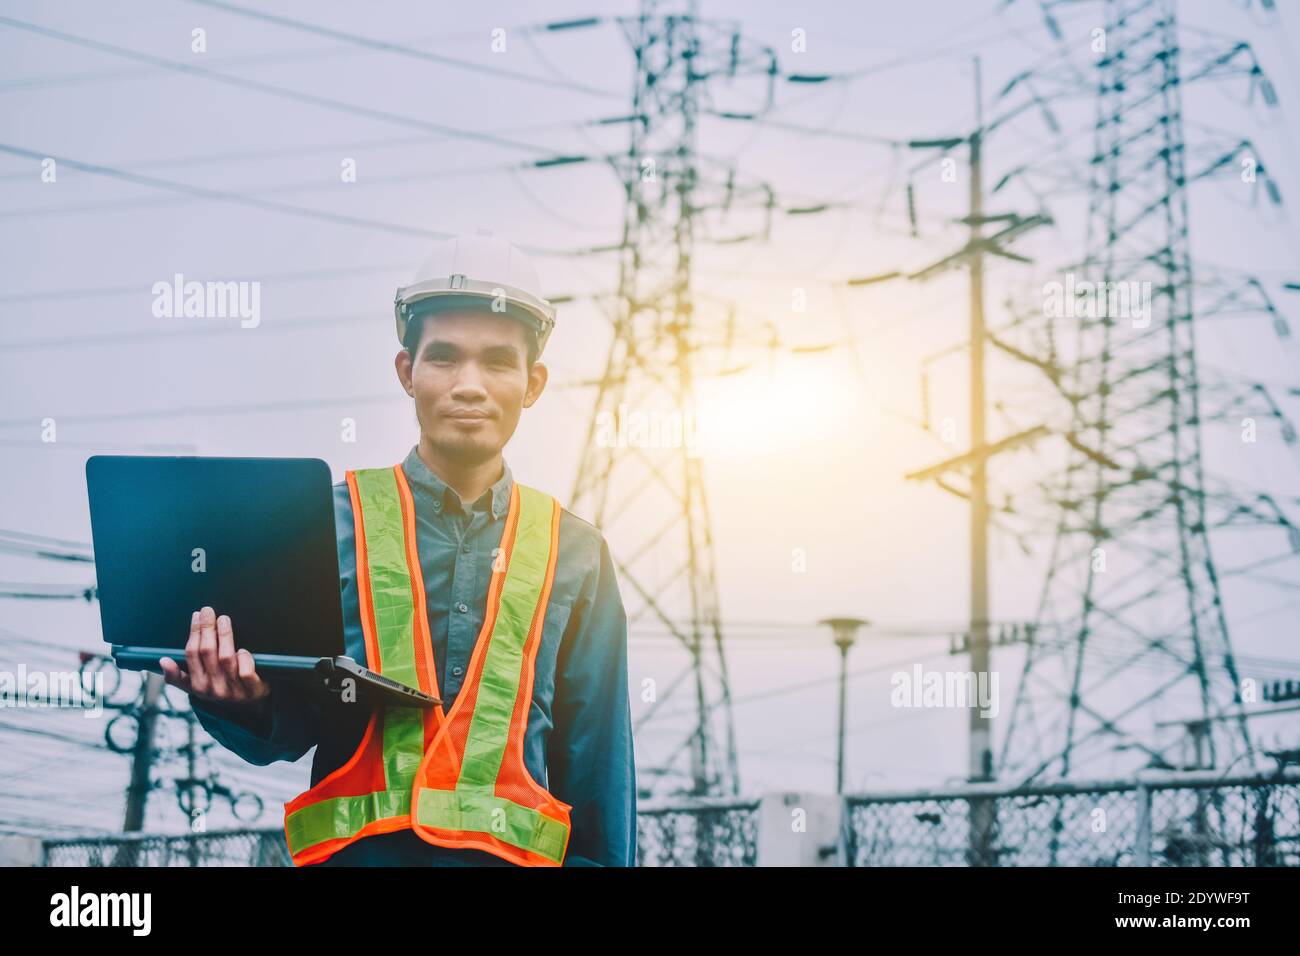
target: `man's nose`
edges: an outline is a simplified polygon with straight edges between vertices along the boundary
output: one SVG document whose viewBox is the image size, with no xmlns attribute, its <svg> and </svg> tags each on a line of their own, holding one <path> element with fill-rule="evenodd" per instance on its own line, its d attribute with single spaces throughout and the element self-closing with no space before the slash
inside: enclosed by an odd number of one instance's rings
<svg viewBox="0 0 1300 956">
<path fill-rule="evenodd" d="M 484 385 L 482 371 L 476 362 L 464 362 L 459 366 L 457 376 L 452 389 L 452 395 L 459 399 L 486 398 L 486 389 Z"/>
</svg>

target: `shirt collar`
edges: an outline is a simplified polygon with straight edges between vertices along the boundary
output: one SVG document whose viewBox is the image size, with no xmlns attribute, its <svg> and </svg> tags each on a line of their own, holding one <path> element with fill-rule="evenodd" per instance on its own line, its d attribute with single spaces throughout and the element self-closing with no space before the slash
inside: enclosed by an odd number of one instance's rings
<svg viewBox="0 0 1300 956">
<path fill-rule="evenodd" d="M 437 512 L 442 513 L 446 510 L 457 512 L 462 509 L 462 503 L 457 492 L 431 471 L 418 454 L 418 446 L 413 446 L 403 462 L 403 469 L 410 483 L 432 497 Z M 508 509 L 513 480 L 510 467 L 502 458 L 502 476 L 475 502 L 470 505 L 471 510 L 480 507 L 491 510 L 494 519 L 502 517 Z"/>
</svg>

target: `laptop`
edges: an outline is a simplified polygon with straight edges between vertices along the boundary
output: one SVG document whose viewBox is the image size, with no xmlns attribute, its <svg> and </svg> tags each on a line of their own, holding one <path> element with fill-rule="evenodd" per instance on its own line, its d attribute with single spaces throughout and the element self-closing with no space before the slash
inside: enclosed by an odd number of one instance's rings
<svg viewBox="0 0 1300 956">
<path fill-rule="evenodd" d="M 124 456 L 96 456 L 87 459 L 86 473 L 103 635 L 117 665 L 125 669 L 161 672 L 160 658 L 169 656 L 183 669 L 192 613 L 206 605 L 231 618 L 236 647 L 250 650 L 259 676 L 272 681 L 322 682 L 337 693 L 349 677 L 366 701 L 387 705 L 430 707 L 442 702 L 436 697 L 376 673 L 344 655 L 345 646 L 331 474 L 321 459 Z"/>
</svg>

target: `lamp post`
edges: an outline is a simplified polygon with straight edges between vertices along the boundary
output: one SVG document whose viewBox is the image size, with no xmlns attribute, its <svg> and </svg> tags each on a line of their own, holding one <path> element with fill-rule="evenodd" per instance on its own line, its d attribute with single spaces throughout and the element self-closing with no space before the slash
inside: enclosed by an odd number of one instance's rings
<svg viewBox="0 0 1300 956">
<path fill-rule="evenodd" d="M 838 739 L 836 795 L 843 793 L 845 739 L 847 660 L 849 651 L 856 641 L 859 628 L 870 624 L 867 620 L 855 618 L 837 617 L 824 619 L 819 624 L 829 626 L 832 630 L 833 641 L 840 651 L 839 697 L 838 706 Z"/>
</svg>

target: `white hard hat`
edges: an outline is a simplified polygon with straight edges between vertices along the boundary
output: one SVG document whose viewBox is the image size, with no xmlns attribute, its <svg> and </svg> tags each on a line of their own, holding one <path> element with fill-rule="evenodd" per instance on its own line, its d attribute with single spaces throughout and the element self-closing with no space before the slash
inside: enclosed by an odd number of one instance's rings
<svg viewBox="0 0 1300 956">
<path fill-rule="evenodd" d="M 486 308 L 507 314 L 527 324 L 536 334 L 539 357 L 556 322 L 556 309 L 541 296 L 539 279 L 530 259 L 516 247 L 504 240 L 485 235 L 465 235 L 437 242 L 433 252 L 418 269 L 410 284 L 398 289 L 395 300 L 396 329 L 399 340 L 405 346 L 409 319 L 434 311 L 471 307 Z"/>
</svg>

